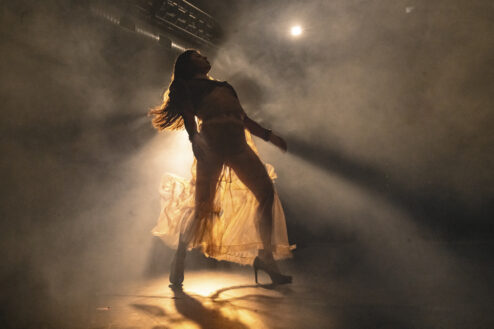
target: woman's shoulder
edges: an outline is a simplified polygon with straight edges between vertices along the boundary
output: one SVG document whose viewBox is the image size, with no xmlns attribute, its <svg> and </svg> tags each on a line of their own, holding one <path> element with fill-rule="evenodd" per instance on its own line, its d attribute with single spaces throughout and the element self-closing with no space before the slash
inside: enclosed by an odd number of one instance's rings
<svg viewBox="0 0 494 329">
<path fill-rule="evenodd" d="M 201 78 L 193 78 L 188 80 L 187 81 L 187 85 L 192 95 L 198 94 L 199 95 L 203 95 L 211 92 L 214 88 L 219 87 L 228 87 L 236 97 L 238 97 L 233 87 L 226 81 L 222 81 L 210 78 L 211 79 Z M 203 97 L 198 97 L 201 98 Z"/>
<path fill-rule="evenodd" d="M 229 87 L 229 88 L 233 89 L 233 87 L 226 81 L 222 81 L 214 79 L 196 78 L 195 78 L 187 80 L 187 85 L 191 90 L 196 89 L 203 90 L 203 89 L 207 90 L 211 90 L 216 87 L 223 86 Z"/>
<path fill-rule="evenodd" d="M 221 84 L 228 83 L 225 81 L 221 81 L 216 79 L 210 78 L 209 79 L 205 78 L 192 78 L 188 80 L 187 83 L 206 83 Z"/>
</svg>

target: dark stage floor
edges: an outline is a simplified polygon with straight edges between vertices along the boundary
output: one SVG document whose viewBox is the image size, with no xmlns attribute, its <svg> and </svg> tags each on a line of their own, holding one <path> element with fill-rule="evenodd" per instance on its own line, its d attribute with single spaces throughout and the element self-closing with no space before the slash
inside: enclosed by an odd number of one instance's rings
<svg viewBox="0 0 494 329">
<path fill-rule="evenodd" d="M 250 267 L 238 267 L 228 270 L 200 270 L 187 272 L 183 291 L 172 291 L 168 286 L 167 275 L 131 284 L 121 291 L 106 292 L 94 297 L 89 309 L 87 328 L 224 328 L 228 329 L 237 328 L 406 328 L 494 328 L 493 267 L 488 261 L 491 243 L 443 243 L 422 241 L 414 243 L 414 252 L 409 254 L 407 259 L 391 264 L 362 256 L 362 249 L 356 242 L 334 245 L 324 244 L 298 250 L 295 259 L 283 263 L 283 270 L 294 275 L 294 284 L 282 286 L 255 285 Z M 421 253 L 433 250 L 437 253 L 439 249 L 456 257 L 426 268 L 420 263 Z M 265 283 L 270 280 L 263 276 Z M 324 256 L 314 257 L 316 253 Z"/>
</svg>

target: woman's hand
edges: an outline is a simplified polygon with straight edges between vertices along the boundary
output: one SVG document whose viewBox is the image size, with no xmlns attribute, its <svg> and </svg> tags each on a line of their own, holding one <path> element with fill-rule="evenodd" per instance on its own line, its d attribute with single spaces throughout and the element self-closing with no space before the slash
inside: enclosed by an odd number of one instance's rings
<svg viewBox="0 0 494 329">
<path fill-rule="evenodd" d="M 273 133 L 272 132 L 269 138 L 269 141 L 273 144 L 279 148 L 284 152 L 288 151 L 287 150 L 287 144 L 284 139 L 277 135 Z"/>
<path fill-rule="evenodd" d="M 206 156 L 209 151 L 209 147 L 204 139 L 200 134 L 196 133 L 192 136 L 191 140 L 193 153 L 195 157 L 197 160 L 201 160 L 205 159 Z"/>
</svg>

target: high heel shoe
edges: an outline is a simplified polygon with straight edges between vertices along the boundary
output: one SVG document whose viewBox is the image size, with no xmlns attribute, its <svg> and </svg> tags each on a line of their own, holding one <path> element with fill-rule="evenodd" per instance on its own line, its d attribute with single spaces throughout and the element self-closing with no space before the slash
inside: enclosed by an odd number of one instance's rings
<svg viewBox="0 0 494 329">
<path fill-rule="evenodd" d="M 184 280 L 184 262 L 177 259 L 176 255 L 172 262 L 170 271 L 169 280 L 172 286 L 181 286 Z"/>
<path fill-rule="evenodd" d="M 267 262 L 262 260 L 258 257 L 256 257 L 253 264 L 255 279 L 256 284 L 258 284 L 258 270 L 260 269 L 264 271 L 269 275 L 271 279 L 273 284 L 287 284 L 292 282 L 292 277 L 290 276 L 281 274 L 277 268 L 277 267 L 273 260 L 272 262 Z"/>
<path fill-rule="evenodd" d="M 181 286 L 184 280 L 184 273 L 185 255 L 185 251 L 183 251 L 179 249 L 174 256 L 171 265 L 169 279 L 171 286 Z"/>
</svg>

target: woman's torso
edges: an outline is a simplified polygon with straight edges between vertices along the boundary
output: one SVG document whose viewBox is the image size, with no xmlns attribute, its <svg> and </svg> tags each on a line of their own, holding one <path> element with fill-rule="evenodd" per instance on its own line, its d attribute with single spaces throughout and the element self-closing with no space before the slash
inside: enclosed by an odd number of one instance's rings
<svg viewBox="0 0 494 329">
<path fill-rule="evenodd" d="M 205 79 L 191 79 L 187 83 L 192 103 L 195 111 L 195 115 L 203 122 L 221 117 L 226 117 L 230 116 L 238 119 L 243 120 L 244 114 L 236 93 L 231 85 L 224 81 L 220 81 Z"/>
<path fill-rule="evenodd" d="M 188 81 L 188 87 L 195 114 L 202 122 L 201 133 L 205 136 L 213 150 L 224 155 L 234 154 L 243 150 L 246 145 L 243 121 L 245 115 L 238 99 L 237 95 L 232 86 L 227 83 L 214 80 L 198 79 L 192 79 Z"/>
</svg>

